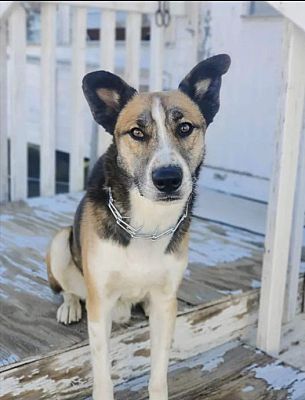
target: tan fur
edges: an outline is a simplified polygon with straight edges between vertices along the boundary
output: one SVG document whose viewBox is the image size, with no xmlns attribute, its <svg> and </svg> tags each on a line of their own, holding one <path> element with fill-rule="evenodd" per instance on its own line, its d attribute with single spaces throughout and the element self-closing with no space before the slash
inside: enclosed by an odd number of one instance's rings
<svg viewBox="0 0 305 400">
<path fill-rule="evenodd" d="M 96 224 L 97 219 L 101 219 L 104 217 L 101 215 L 96 215 L 92 209 L 91 205 L 88 202 L 85 206 L 84 211 L 81 228 L 80 236 L 82 247 L 82 259 L 83 271 L 87 289 L 88 294 L 87 299 L 87 303 L 88 319 L 93 322 L 98 321 L 100 316 L 101 310 L 101 305 L 96 284 L 95 277 L 92 275 L 88 266 L 89 255 L 89 251 L 91 251 L 94 246 L 94 239 L 92 243 L 93 238 L 96 234 L 94 228 Z M 88 244 L 90 240 L 91 248 Z"/>
<path fill-rule="evenodd" d="M 143 93 L 133 97 L 127 104 L 121 112 L 118 118 L 116 126 L 116 134 L 119 135 L 128 131 L 137 126 L 136 122 L 139 117 L 143 112 L 147 111 L 149 112 L 151 108 L 152 96 L 151 94 Z"/>
<path fill-rule="evenodd" d="M 47 267 L 47 272 L 49 284 L 52 290 L 56 293 L 58 293 L 62 291 L 62 288 L 55 278 L 52 272 L 51 267 L 51 256 L 50 251 L 49 249 L 47 253 L 45 259 Z"/>
<path fill-rule="evenodd" d="M 179 123 L 184 122 L 189 122 L 194 125 L 199 127 L 188 137 L 182 140 L 178 138 L 175 132 L 178 123 L 170 119 L 167 126 L 170 139 L 174 147 L 187 154 L 191 154 L 190 166 L 193 172 L 197 166 L 202 153 L 204 135 L 206 124 L 198 106 L 187 96 L 179 90 L 176 91 L 164 92 L 149 94 L 144 93 L 133 97 L 125 107 L 120 114 L 116 126 L 115 135 L 117 139 L 117 143 L 120 159 L 130 174 L 133 175 L 134 170 L 141 167 L 141 162 L 150 158 L 150 156 L 156 149 L 158 145 L 158 133 L 153 119 L 145 129 L 145 134 L 149 137 L 149 141 L 141 142 L 137 141 L 131 138 L 128 132 L 134 128 L 138 127 L 137 120 L 145 113 L 151 116 L 151 110 L 154 97 L 159 97 L 166 111 L 175 108 L 180 109 L 185 117 Z"/>
<path fill-rule="evenodd" d="M 101 88 L 96 91 L 96 92 L 100 99 L 104 101 L 107 106 L 116 109 L 118 109 L 120 96 L 119 95 L 118 93 L 112 90 L 107 89 L 103 88 Z"/>
<path fill-rule="evenodd" d="M 179 246 L 175 252 L 174 255 L 178 260 L 182 258 L 186 258 L 188 254 L 189 242 L 190 235 L 189 230 L 184 236 L 179 244 Z"/>
</svg>

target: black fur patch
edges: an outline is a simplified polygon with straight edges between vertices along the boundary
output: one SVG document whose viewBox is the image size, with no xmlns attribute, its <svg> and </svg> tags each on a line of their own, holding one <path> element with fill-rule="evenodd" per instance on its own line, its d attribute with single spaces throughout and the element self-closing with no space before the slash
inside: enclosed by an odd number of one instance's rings
<svg viewBox="0 0 305 400">
<path fill-rule="evenodd" d="M 93 116 L 96 122 L 104 127 L 107 132 L 113 134 L 117 119 L 119 113 L 127 103 L 137 92 L 134 88 L 131 87 L 119 77 L 109 72 L 103 71 L 95 71 L 88 74 L 84 77 L 82 87 L 83 87 L 83 91 L 90 107 Z M 106 89 L 113 93 L 114 97 L 118 100 L 118 104 L 108 104 L 99 96 L 97 92 L 100 89 Z"/>
<path fill-rule="evenodd" d="M 83 197 L 83 198 L 79 204 L 74 217 L 74 221 L 73 228 L 71 231 L 69 238 L 70 251 L 71 253 L 72 259 L 76 266 L 82 271 L 81 251 L 80 234 L 80 230 L 82 218 L 86 197 Z"/>
<path fill-rule="evenodd" d="M 207 59 L 201 62 L 196 66 L 192 70 L 182 81 L 179 86 L 179 89 L 191 98 L 199 106 L 208 126 L 212 121 L 219 109 L 219 96 L 221 84 L 221 76 L 226 73 L 229 68 L 231 62 L 229 56 L 225 54 L 221 54 Z M 202 93 L 198 92 L 196 86 L 198 83 L 206 80 L 210 80 L 207 90 Z"/>
</svg>

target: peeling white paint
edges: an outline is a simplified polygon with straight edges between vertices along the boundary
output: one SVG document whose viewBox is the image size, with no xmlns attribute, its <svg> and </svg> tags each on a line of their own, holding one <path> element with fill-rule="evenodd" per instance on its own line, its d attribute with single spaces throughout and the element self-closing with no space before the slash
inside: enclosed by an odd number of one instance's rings
<svg viewBox="0 0 305 400">
<path fill-rule="evenodd" d="M 268 384 L 270 390 L 275 390 L 288 389 L 289 395 L 289 399 L 294 400 L 301 400 L 305 398 L 305 373 L 297 370 L 289 366 L 284 365 L 279 361 L 275 361 L 274 363 L 261 367 L 256 367 L 252 369 L 255 374 L 255 378 L 262 379 Z M 300 397 L 302 394 L 304 397 Z"/>
<path fill-rule="evenodd" d="M 220 365 L 224 362 L 224 358 L 222 357 L 218 357 L 214 358 L 205 363 L 202 369 L 202 371 L 206 371 L 211 372 L 216 369 Z"/>
<path fill-rule="evenodd" d="M 257 280 L 253 279 L 252 279 L 251 283 L 251 287 L 254 289 L 260 288 L 261 286 L 261 282 Z"/>
<path fill-rule="evenodd" d="M 223 294 L 226 295 L 239 295 L 243 293 L 243 290 L 239 289 L 240 290 L 217 290 L 218 292 Z"/>
<path fill-rule="evenodd" d="M 242 392 L 247 393 L 254 391 L 254 387 L 252 386 L 248 386 L 244 388 L 243 387 Z"/>
</svg>

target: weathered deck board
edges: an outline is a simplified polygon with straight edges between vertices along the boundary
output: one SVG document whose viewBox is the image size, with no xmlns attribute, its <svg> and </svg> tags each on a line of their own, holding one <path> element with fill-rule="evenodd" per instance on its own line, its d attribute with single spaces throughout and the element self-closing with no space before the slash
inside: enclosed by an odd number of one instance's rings
<svg viewBox="0 0 305 400">
<path fill-rule="evenodd" d="M 1 341 L 0 346 L 0 365 L 20 360 L 25 357 L 37 355 L 44 351 L 51 351 L 59 347 L 64 348 L 87 338 L 87 328 L 84 320 L 71 328 L 58 324 L 55 319 L 56 310 L 61 300 L 59 296 L 53 295 L 47 283 L 46 269 L 44 263 L 44 256 L 52 235 L 59 227 L 70 224 L 76 204 L 81 195 L 76 195 L 63 195 L 45 199 L 34 199 L 27 202 L 11 203 L 1 207 L 0 234 L 1 238 L 0 251 L 0 307 L 1 311 L 0 322 Z"/>
<path fill-rule="evenodd" d="M 55 321 L 56 309 L 61 300 L 60 296 L 52 294 L 47 282 L 44 254 L 52 236 L 59 227 L 70 224 L 81 193 L 44 198 L 32 199 L 26 202 L 14 203 L 1 206 L 0 217 L 0 399 L 10 400 L 13 394 L 25 399 L 73 399 L 80 398 L 91 390 L 91 379 L 90 356 L 85 318 L 81 323 L 67 327 L 59 324 Z M 179 362 L 191 356 L 195 356 L 213 346 L 245 335 L 256 324 L 260 282 L 263 236 L 220 224 L 195 218 L 192 222 L 189 265 L 179 292 L 179 316 L 177 322 L 176 336 L 171 363 Z M 137 312 L 129 325 L 115 327 L 112 340 L 114 366 L 113 371 L 115 384 L 119 384 L 130 378 L 143 374 L 149 369 L 149 331 L 147 320 Z M 208 399 L 251 399 L 255 397 L 235 397 L 235 386 L 228 386 L 228 393 L 234 393 L 233 397 L 218 397 L 205 389 L 198 382 L 198 396 L 209 393 Z M 264 386 L 259 386 L 257 394 L 263 393 Z M 300 294 L 299 305 L 302 301 L 302 288 L 300 283 Z M 180 399 L 178 392 L 172 398 Z M 287 397 L 260 397 L 268 399 Z M 139 396 L 146 396 L 140 389 Z"/>
<path fill-rule="evenodd" d="M 47 355 L 34 357 L 0 368 L 0 400 L 8 400 L 18 395 L 22 398 L 33 400 L 55 398 L 75 399 L 77 395 L 85 394 L 90 392 L 92 383 L 89 346 L 87 341 L 84 341 L 65 350 L 58 350 Z M 234 299 L 227 299 L 218 304 L 185 312 L 177 318 L 175 338 L 171 352 L 171 364 L 199 354 L 210 349 L 212 345 L 216 346 L 238 338 L 244 332 L 255 324 L 257 318 L 258 298 L 258 292 L 254 290 L 254 293 L 241 295 Z M 112 335 L 110 347 L 111 352 L 113 380 L 115 384 L 119 384 L 131 378 L 145 373 L 149 370 L 150 364 L 149 352 L 150 347 L 148 323 L 126 329 L 122 328 Z"/>
<path fill-rule="evenodd" d="M 301 400 L 305 398 L 305 373 L 277 361 L 263 353 L 249 347 L 239 345 L 235 342 L 226 344 L 205 353 L 176 364 L 170 368 L 169 377 L 169 391 L 171 400 L 280 400 Z M 117 387 L 116 400 L 148 400 L 147 392 L 148 376 L 146 375 Z"/>
<path fill-rule="evenodd" d="M 11 203 L 1 206 L 0 225 L 0 284 L 0 331 L 1 335 L 0 352 L 0 365 L 18 361 L 26 357 L 44 354 L 58 348 L 63 349 L 88 338 L 85 320 L 78 324 L 68 327 L 57 324 L 55 317 L 57 308 L 61 300 L 60 296 L 54 295 L 48 287 L 44 257 L 47 248 L 53 234 L 59 227 L 71 224 L 72 218 L 82 194 L 69 194 L 46 198 L 31 199 L 26 202 Z M 192 305 L 202 304 L 216 301 L 235 291 L 251 288 L 251 280 L 256 279 L 251 270 L 247 279 L 248 286 L 243 285 L 239 287 L 238 276 L 229 280 L 221 278 L 226 271 L 231 276 L 234 266 L 256 264 L 261 254 L 261 237 L 221 225 L 193 219 L 190 252 L 190 268 L 186 271 L 185 278 L 179 294 L 180 299 Z M 187 305 L 180 301 L 180 311 Z M 207 274 L 207 284 L 203 275 Z M 230 286 L 233 279 L 234 287 Z"/>
</svg>

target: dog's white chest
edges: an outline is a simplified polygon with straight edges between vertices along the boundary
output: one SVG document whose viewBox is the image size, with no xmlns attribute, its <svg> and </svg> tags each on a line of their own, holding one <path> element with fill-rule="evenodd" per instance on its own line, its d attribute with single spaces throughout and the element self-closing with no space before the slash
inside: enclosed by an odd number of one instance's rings
<svg viewBox="0 0 305 400">
<path fill-rule="evenodd" d="M 140 300 L 155 287 L 167 292 L 176 292 L 187 263 L 187 253 L 179 258 L 177 254 L 171 254 L 166 251 L 172 236 L 165 236 L 155 241 L 148 239 L 131 239 L 126 248 L 111 240 L 95 239 L 94 252 L 92 259 L 93 263 L 89 268 L 94 270 L 93 272 L 101 289 L 105 286 L 108 291 L 118 294 L 122 297 L 135 302 Z M 131 200 L 130 222 L 133 227 L 141 227 L 141 231 L 146 234 L 165 231 L 176 224 L 184 209 L 184 202 L 169 206 L 163 204 L 159 205 L 142 197 L 133 189 L 130 194 Z"/>
<path fill-rule="evenodd" d="M 165 291 L 171 291 L 176 289 L 182 276 L 187 263 L 187 259 L 179 259 L 175 256 L 171 254 L 166 254 L 164 250 L 169 239 L 163 239 L 155 242 L 139 239 L 141 240 L 132 240 L 127 247 L 123 247 L 112 241 L 106 240 L 99 240 L 97 246 L 95 246 L 94 265 L 90 266 L 102 291 L 105 288 L 111 292 L 117 293 L 123 298 L 132 302 L 140 301 L 151 290 L 156 286 L 160 287 Z"/>
</svg>

